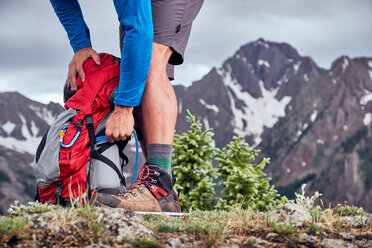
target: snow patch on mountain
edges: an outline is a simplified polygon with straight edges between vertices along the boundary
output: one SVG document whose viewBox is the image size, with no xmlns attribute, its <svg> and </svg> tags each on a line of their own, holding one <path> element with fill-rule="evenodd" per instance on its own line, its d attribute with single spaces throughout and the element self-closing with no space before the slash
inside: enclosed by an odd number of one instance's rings
<svg viewBox="0 0 372 248">
<path fill-rule="evenodd" d="M 371 81 L 372 79 L 372 70 L 368 70 Z"/>
<path fill-rule="evenodd" d="M 7 121 L 6 123 L 2 125 L 2 129 L 9 135 L 11 134 L 16 126 L 17 125 L 11 122 Z"/>
<path fill-rule="evenodd" d="M 368 63 L 368 65 L 371 69 L 372 67 L 372 60 L 369 60 Z"/>
<path fill-rule="evenodd" d="M 259 45 L 264 46 L 267 50 L 269 48 L 269 44 L 266 43 L 268 42 L 263 41 L 265 40 L 260 39 L 253 44 L 255 45 Z"/>
<path fill-rule="evenodd" d="M 51 125 L 54 121 L 56 116 L 54 116 L 52 112 L 45 108 L 41 108 L 37 106 L 32 105 L 28 106 L 34 111 L 37 116 L 45 121 L 49 125 Z"/>
<path fill-rule="evenodd" d="M 236 53 L 234 57 L 237 59 L 239 59 L 246 63 L 248 62 L 246 57 L 239 55 L 241 54 Z"/>
<path fill-rule="evenodd" d="M 319 144 L 323 145 L 324 143 L 325 145 L 325 141 L 321 139 L 317 139 L 316 143 Z"/>
<path fill-rule="evenodd" d="M 278 85 L 282 85 L 280 84 L 284 83 L 288 82 L 288 75 L 289 71 L 287 68 L 284 74 L 280 80 L 278 81 Z"/>
<path fill-rule="evenodd" d="M 263 66 L 262 65 L 268 68 L 270 68 L 270 63 L 267 61 L 259 59 L 257 63 L 259 66 Z"/>
<path fill-rule="evenodd" d="M 297 63 L 293 65 L 294 71 L 295 69 L 295 75 L 297 73 L 301 64 L 301 61 L 298 61 Z"/>
<path fill-rule="evenodd" d="M 316 119 L 318 112 L 317 110 L 313 110 L 315 111 L 311 114 L 310 118 L 311 122 L 314 122 Z"/>
<path fill-rule="evenodd" d="M 199 102 L 208 109 L 214 111 L 216 113 L 220 112 L 219 111 L 218 107 L 215 105 L 211 105 L 206 103 L 203 99 L 199 99 Z"/>
<path fill-rule="evenodd" d="M 209 129 L 210 127 L 209 122 L 207 117 L 204 117 L 203 120 L 203 122 L 205 129 Z"/>
<path fill-rule="evenodd" d="M 365 115 L 363 119 L 363 122 L 365 126 L 367 126 L 371 124 L 372 120 L 372 113 L 369 113 L 365 114 Z"/>
<path fill-rule="evenodd" d="M 36 125 L 34 121 L 31 121 L 31 128 L 32 136 L 37 136 L 39 132 L 39 129 Z"/>
<path fill-rule="evenodd" d="M 304 79 L 307 83 L 309 80 L 308 74 L 304 74 Z"/>
<path fill-rule="evenodd" d="M 302 135 L 302 131 L 300 130 L 298 130 L 296 134 L 297 138 L 301 136 Z"/>
<path fill-rule="evenodd" d="M 342 67 L 344 73 L 349 64 L 349 62 L 347 58 L 343 58 L 343 62 Z"/>
<path fill-rule="evenodd" d="M 13 137 L 4 137 L 0 136 L 0 144 L 5 147 L 9 149 L 12 149 L 22 153 L 26 152 L 30 154 L 35 154 L 37 147 L 38 146 L 40 142 L 42 137 L 37 135 L 39 129 L 36 126 L 34 122 L 31 122 L 31 133 L 29 130 L 26 119 L 23 115 L 19 114 L 18 114 L 22 122 L 22 126 L 21 130 L 22 136 L 27 140 L 19 140 Z"/>
<path fill-rule="evenodd" d="M 372 92 L 370 92 L 366 90 L 366 94 L 360 99 L 360 104 L 363 106 L 365 106 L 368 102 L 372 100 Z"/>
<path fill-rule="evenodd" d="M 308 123 L 304 123 L 302 129 L 302 130 L 306 130 L 308 127 Z"/>
<path fill-rule="evenodd" d="M 255 145 L 260 141 L 260 137 L 265 127 L 269 128 L 273 127 L 280 117 L 284 117 L 287 104 L 291 101 L 291 97 L 287 96 L 283 97 L 280 101 L 275 98 L 278 92 L 279 88 L 268 90 L 265 89 L 263 81 L 259 81 L 259 86 L 261 91 L 262 97 L 256 99 L 247 92 L 243 90 L 241 85 L 231 76 L 231 69 L 229 66 L 227 70 L 221 69 L 217 71 L 221 76 L 225 84 L 228 89 L 227 92 L 230 102 L 234 118 L 233 121 L 235 127 L 234 132 L 242 136 L 248 136 L 253 135 L 255 139 Z M 238 108 L 236 103 L 241 100 L 244 104 Z"/>
</svg>

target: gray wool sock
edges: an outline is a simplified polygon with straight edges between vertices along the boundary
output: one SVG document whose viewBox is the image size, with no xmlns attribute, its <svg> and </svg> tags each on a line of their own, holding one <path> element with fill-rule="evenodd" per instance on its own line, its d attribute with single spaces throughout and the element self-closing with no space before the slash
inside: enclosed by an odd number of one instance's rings
<svg viewBox="0 0 372 248">
<path fill-rule="evenodd" d="M 173 145 L 171 144 L 148 144 L 146 145 L 147 151 L 147 163 L 151 164 L 156 165 L 164 169 L 171 175 L 171 159 L 173 151 Z"/>
</svg>

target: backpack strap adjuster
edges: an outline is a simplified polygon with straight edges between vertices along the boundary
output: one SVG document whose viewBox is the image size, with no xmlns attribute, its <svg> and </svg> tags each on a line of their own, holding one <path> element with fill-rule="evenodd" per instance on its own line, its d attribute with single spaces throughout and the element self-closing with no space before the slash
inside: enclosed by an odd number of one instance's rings
<svg viewBox="0 0 372 248">
<path fill-rule="evenodd" d="M 54 192 L 54 196 L 56 200 L 58 206 L 59 204 L 60 206 L 61 201 L 62 189 L 63 185 L 62 181 L 57 181 L 56 184 L 56 191 Z"/>
</svg>

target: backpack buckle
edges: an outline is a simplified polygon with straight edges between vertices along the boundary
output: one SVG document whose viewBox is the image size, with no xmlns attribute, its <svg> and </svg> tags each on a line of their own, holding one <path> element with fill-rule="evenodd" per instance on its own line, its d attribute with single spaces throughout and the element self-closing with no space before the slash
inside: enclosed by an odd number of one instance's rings
<svg viewBox="0 0 372 248">
<path fill-rule="evenodd" d="M 86 118 L 86 127 L 89 129 L 94 128 L 94 124 L 93 119 L 91 114 L 87 115 L 86 114 L 85 120 Z"/>
</svg>

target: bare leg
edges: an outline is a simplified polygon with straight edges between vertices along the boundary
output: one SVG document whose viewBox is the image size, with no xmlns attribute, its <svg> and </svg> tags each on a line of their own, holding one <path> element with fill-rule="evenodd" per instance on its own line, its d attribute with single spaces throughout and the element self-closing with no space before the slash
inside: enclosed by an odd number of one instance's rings
<svg viewBox="0 0 372 248">
<path fill-rule="evenodd" d="M 140 107 L 135 114 L 136 118 L 136 124 L 140 126 L 144 136 L 145 141 L 141 143 L 142 148 L 146 157 L 147 152 L 144 144 L 153 144 L 157 143 L 162 144 L 172 144 L 177 117 L 177 101 L 175 93 L 166 72 L 166 67 L 172 52 L 171 48 L 157 43 L 153 43 L 151 65 L 148 78 L 146 84 Z"/>
</svg>

